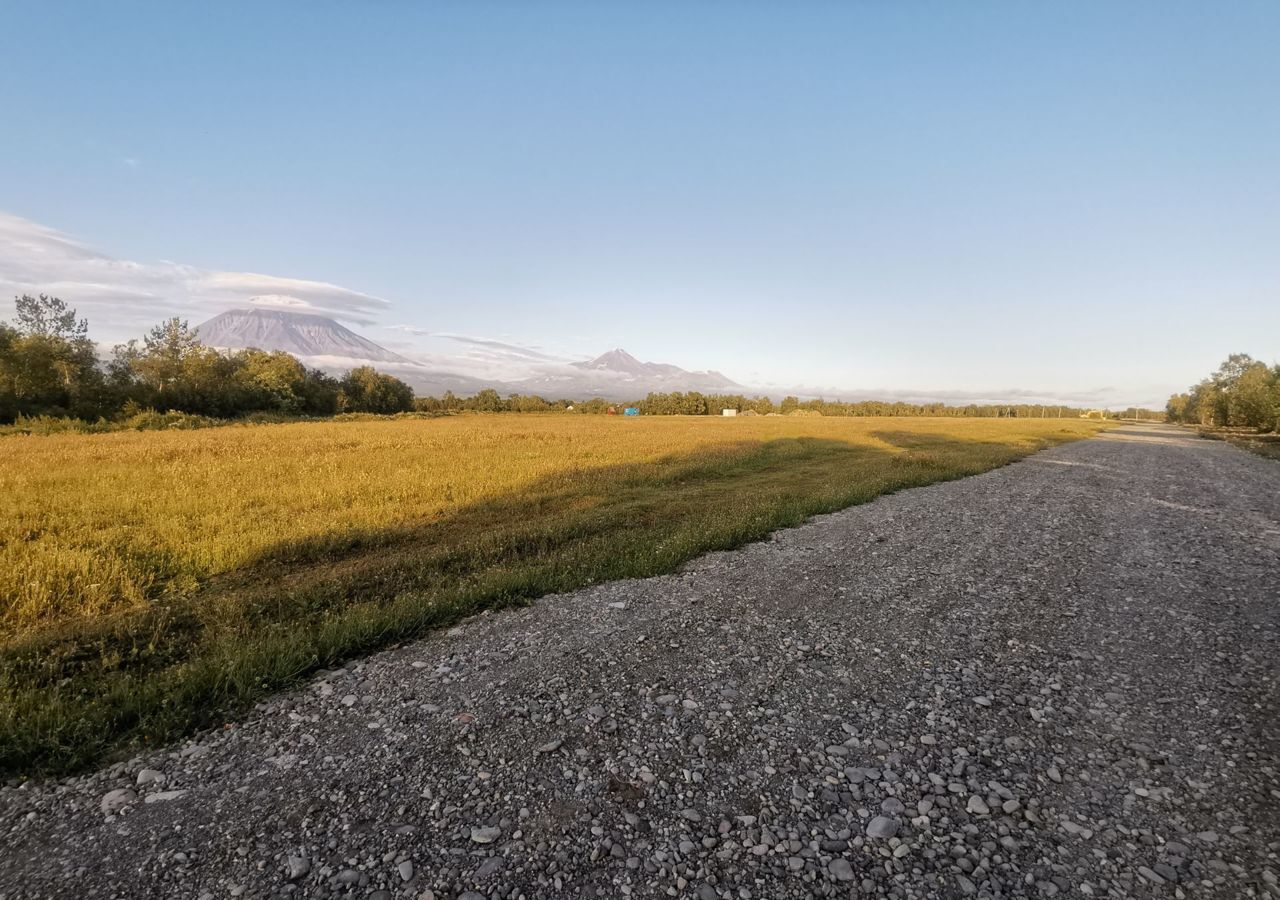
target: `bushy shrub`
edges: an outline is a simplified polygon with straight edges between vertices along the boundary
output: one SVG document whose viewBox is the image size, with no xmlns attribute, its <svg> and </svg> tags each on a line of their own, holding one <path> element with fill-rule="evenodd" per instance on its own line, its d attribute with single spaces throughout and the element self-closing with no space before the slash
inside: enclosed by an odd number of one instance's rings
<svg viewBox="0 0 1280 900">
<path fill-rule="evenodd" d="M 176 429 L 185 430 L 211 427 L 226 424 L 226 420 L 222 420 L 204 416 L 175 411 L 160 412 L 153 410 L 144 410 L 120 421 L 118 425 L 121 430 L 171 430 Z"/>
</svg>

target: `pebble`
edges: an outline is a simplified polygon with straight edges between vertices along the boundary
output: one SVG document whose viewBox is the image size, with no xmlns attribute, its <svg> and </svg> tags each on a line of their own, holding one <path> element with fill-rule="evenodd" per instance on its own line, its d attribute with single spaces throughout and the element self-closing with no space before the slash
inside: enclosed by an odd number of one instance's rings
<svg viewBox="0 0 1280 900">
<path fill-rule="evenodd" d="M 183 797 L 189 792 L 184 789 L 182 790 L 175 790 L 156 792 L 148 794 L 144 797 L 144 803 L 150 804 L 152 803 L 172 801 Z"/>
<path fill-rule="evenodd" d="M 101 809 L 104 814 L 110 815 L 118 812 L 136 800 L 138 796 L 134 790 L 125 788 L 113 790 L 102 797 L 100 804 Z"/>
<path fill-rule="evenodd" d="M 899 824 L 896 819 L 886 816 L 877 816 L 870 821 L 866 828 L 866 833 L 867 837 L 876 839 L 889 838 L 894 836 L 897 832 L 899 828 Z"/>
<path fill-rule="evenodd" d="M 1165 883 L 1165 880 L 1151 869 L 1145 866 L 1139 866 L 1137 870 L 1139 875 L 1148 881 L 1156 885 L 1161 885 Z"/>
</svg>

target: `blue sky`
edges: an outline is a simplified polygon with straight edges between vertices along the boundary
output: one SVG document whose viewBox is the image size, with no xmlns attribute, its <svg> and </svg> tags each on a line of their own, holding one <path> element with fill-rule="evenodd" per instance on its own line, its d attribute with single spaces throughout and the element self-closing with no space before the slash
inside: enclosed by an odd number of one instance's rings
<svg viewBox="0 0 1280 900">
<path fill-rule="evenodd" d="M 289 298 L 344 317 L 378 342 L 475 367 L 468 343 L 439 334 L 492 339 L 575 360 L 621 345 L 644 359 L 721 370 L 745 384 L 985 395 L 1014 388 L 1084 401 L 1161 403 L 1235 350 L 1280 359 L 1280 3 L 456 3 L 52 3 L 0 3 L 8 45 L 0 89 L 0 318 L 14 290 L 47 283 L 89 315 L 94 335 L 116 341 L 173 312 L 198 321 L 253 294 Z"/>
</svg>

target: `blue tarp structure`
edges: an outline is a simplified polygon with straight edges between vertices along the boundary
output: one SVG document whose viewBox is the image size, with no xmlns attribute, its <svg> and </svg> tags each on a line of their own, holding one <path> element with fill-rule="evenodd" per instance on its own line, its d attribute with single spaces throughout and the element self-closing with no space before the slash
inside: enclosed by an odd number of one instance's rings
<svg viewBox="0 0 1280 900">
<path fill-rule="evenodd" d="M 629 407 L 624 410 L 624 416 L 637 416 L 640 414 L 638 408 L 634 407 Z"/>
</svg>

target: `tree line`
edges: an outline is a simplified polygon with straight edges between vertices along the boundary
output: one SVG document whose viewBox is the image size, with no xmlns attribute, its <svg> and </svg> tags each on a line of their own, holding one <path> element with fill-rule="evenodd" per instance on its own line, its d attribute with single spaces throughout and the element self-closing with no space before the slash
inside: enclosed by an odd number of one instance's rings
<svg viewBox="0 0 1280 900">
<path fill-rule="evenodd" d="M 605 414 L 634 406 L 643 415 L 721 415 L 723 410 L 762 415 L 1002 417 L 1075 417 L 1090 412 L 1069 406 L 1030 404 L 948 404 L 784 398 L 778 403 L 769 397 L 689 392 L 649 393 L 644 399 L 622 404 L 598 398 L 579 401 L 518 394 L 504 396 L 488 388 L 466 398 L 453 395 L 416 397 L 408 383 L 369 367 L 356 368 L 337 378 L 306 366 L 288 352 L 251 349 L 226 352 L 204 345 L 186 321 L 175 318 L 157 324 L 142 339 L 115 346 L 110 360 L 100 361 L 86 322 L 60 298 L 43 295 L 16 297 L 16 322 L 0 322 L 0 424 L 42 417 L 96 422 L 131 421 L 145 413 L 188 415 L 227 420 L 257 413 L 291 417 L 325 417 L 343 413 L 392 414 L 416 410 L 427 414 L 522 412 L 567 412 Z M 1256 377 L 1247 365 L 1242 380 L 1247 387 Z M 1240 391 L 1219 386 L 1215 399 Z M 1224 407 L 1238 418 L 1239 401 Z M 1267 368 L 1242 355 L 1253 367 Z"/>
<path fill-rule="evenodd" d="M 1170 421 L 1208 426 L 1253 428 L 1262 433 L 1280 430 L 1280 365 L 1269 366 L 1242 352 L 1231 355 L 1212 373 L 1185 392 L 1172 395 L 1166 407 L 1166 415 Z"/>
<path fill-rule="evenodd" d="M 547 400 L 539 396 L 515 394 L 504 397 L 492 389 L 485 389 L 470 397 L 458 397 L 448 391 L 441 397 L 430 396 L 418 397 L 415 405 L 419 411 L 435 413 L 464 412 L 544 412 L 567 411 L 591 414 L 618 413 L 629 407 L 635 408 L 643 415 L 699 415 L 720 416 L 725 409 L 756 415 L 888 416 L 913 417 L 939 416 L 948 417 L 1077 417 L 1088 412 L 1070 406 L 1034 404 L 974 404 L 954 407 L 943 403 L 916 404 L 901 402 L 864 401 L 851 402 L 820 399 L 801 400 L 793 395 L 776 402 L 768 396 L 747 397 L 740 394 L 705 394 L 698 392 L 649 393 L 644 399 L 622 403 L 596 398 L 587 401 Z"/>
<path fill-rule="evenodd" d="M 287 416 L 329 416 L 344 412 L 394 413 L 413 410 L 414 391 L 402 381 L 368 367 L 356 368 L 337 378 L 307 367 L 289 353 L 249 349 L 227 353 L 205 346 L 185 321 L 174 317 L 155 326 L 142 339 L 115 346 L 111 359 L 102 363 L 88 334 L 88 323 L 59 298 L 42 295 L 16 297 L 16 321 L 0 323 L 0 423 L 12 423 L 21 418 L 52 417 L 89 421 L 126 419 L 146 411 L 187 414 L 222 419 L 267 412 Z"/>
</svg>

